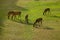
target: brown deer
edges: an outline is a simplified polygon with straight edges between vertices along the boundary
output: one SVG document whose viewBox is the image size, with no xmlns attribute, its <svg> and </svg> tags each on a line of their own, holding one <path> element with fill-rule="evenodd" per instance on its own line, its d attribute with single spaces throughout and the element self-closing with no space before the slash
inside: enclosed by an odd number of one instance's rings
<svg viewBox="0 0 60 40">
<path fill-rule="evenodd" d="M 42 18 L 38 18 L 38 19 L 36 19 L 36 21 L 34 22 L 33 27 L 35 27 L 37 24 L 38 23 L 39 25 L 38 26 L 40 27 L 42 23 Z M 40 23 L 40 24 L 39 24 Z"/>
<path fill-rule="evenodd" d="M 14 16 L 15 18 L 17 14 L 18 15 L 21 16 L 21 12 L 15 11 L 9 11 L 8 14 L 8 20 L 9 18 L 12 14 L 12 20 Z"/>
<path fill-rule="evenodd" d="M 25 22 L 28 23 L 28 13 L 25 17 Z"/>
<path fill-rule="evenodd" d="M 50 9 L 51 8 L 46 8 L 43 13 L 43 15 L 46 15 L 47 11 L 49 15 Z"/>
</svg>

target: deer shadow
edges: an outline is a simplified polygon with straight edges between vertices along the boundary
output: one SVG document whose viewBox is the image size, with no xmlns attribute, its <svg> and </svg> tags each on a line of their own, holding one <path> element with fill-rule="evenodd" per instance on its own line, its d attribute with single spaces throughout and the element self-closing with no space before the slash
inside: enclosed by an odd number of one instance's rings
<svg viewBox="0 0 60 40">
<path fill-rule="evenodd" d="M 32 25 L 34 24 L 30 22 L 26 23 L 25 21 L 21 21 L 20 19 L 19 23 L 30 25 Z"/>
<path fill-rule="evenodd" d="M 3 33 L 3 29 L 4 28 L 0 27 L 0 37 Z"/>
<path fill-rule="evenodd" d="M 43 28 L 49 30 L 54 30 L 54 28 L 48 27 Z"/>
<path fill-rule="evenodd" d="M 33 23 L 29 22 L 27 23 L 23 20 L 17 20 L 19 21 L 15 20 L 12 20 L 12 21 L 23 24 L 29 25 L 33 25 Z"/>
<path fill-rule="evenodd" d="M 49 17 L 60 18 L 60 16 L 53 15 L 55 16 L 51 16 Z"/>
</svg>

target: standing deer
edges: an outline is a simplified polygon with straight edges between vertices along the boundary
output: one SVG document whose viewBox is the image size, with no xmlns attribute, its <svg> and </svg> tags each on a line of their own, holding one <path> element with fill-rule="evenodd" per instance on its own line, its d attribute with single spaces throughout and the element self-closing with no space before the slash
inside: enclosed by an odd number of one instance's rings
<svg viewBox="0 0 60 40">
<path fill-rule="evenodd" d="M 28 13 L 25 17 L 25 22 L 28 23 Z"/>
<path fill-rule="evenodd" d="M 11 15 L 12 17 L 11 16 L 12 20 L 14 16 L 15 18 L 17 14 L 18 15 L 21 16 L 21 12 L 15 11 L 9 11 L 8 14 L 8 20 Z"/>
</svg>

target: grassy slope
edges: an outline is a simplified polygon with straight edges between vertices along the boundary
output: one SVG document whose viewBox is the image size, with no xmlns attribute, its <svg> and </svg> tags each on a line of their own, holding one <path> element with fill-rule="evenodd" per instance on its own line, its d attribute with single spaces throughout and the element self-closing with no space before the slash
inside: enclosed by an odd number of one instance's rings
<svg viewBox="0 0 60 40">
<path fill-rule="evenodd" d="M 26 7 L 28 10 L 27 12 L 24 12 L 22 13 L 22 20 L 24 20 L 24 18 L 26 14 L 29 14 L 29 22 L 33 23 L 35 21 L 35 19 L 39 18 L 39 17 L 42 17 L 44 21 L 44 24 L 47 25 L 48 27 L 52 27 L 56 29 L 60 29 L 59 25 L 60 26 L 60 21 L 59 20 L 60 20 L 60 13 L 59 10 L 60 10 L 60 5 L 59 2 L 40 2 L 40 1 L 39 2 L 38 1 L 36 2 L 36 1 L 27 1 L 25 2 L 23 1 L 21 2 L 21 1 L 17 2 L 17 4 L 18 6 L 22 6 L 23 5 L 23 7 Z M 42 14 L 45 8 L 46 8 L 48 7 L 51 8 L 51 15 L 50 16 L 49 15 L 48 16 L 44 16 Z M 23 4 L 24 4 L 24 5 Z M 56 16 L 56 17 L 55 17 Z"/>
<path fill-rule="evenodd" d="M 15 22 L 8 20 L 4 22 L 5 26 L 3 29 L 5 30 L 3 31 L 2 35 L 3 33 L 2 38 L 1 40 L 32 40 L 30 39 L 32 36 L 32 29 L 31 31 L 32 27 L 30 25 L 28 29 L 28 25 Z M 30 34 L 31 34 L 31 35 L 30 36 Z"/>
<path fill-rule="evenodd" d="M 9 38 L 10 40 L 60 40 L 59 36 L 60 37 L 59 33 L 60 34 L 60 27 L 59 26 L 60 26 L 60 18 L 59 18 L 60 14 L 59 14 L 60 12 L 59 12 L 59 9 L 60 9 L 59 5 L 60 6 L 59 2 L 58 3 L 55 3 L 55 2 L 35 2 L 35 1 L 27 1 L 26 3 L 25 1 L 24 2 L 23 1 L 21 2 L 19 0 L 16 5 L 20 7 L 21 6 L 28 9 L 28 11 L 22 11 L 22 17 L 21 17 L 21 20 L 24 20 L 24 17 L 26 14 L 29 14 L 29 20 L 31 23 L 33 23 L 37 17 L 38 18 L 38 17 L 43 17 L 44 21 L 43 23 L 44 25 L 43 25 L 44 27 L 51 27 L 51 28 L 54 28 L 54 30 L 46 30 L 46 29 L 35 29 L 34 27 L 32 31 L 32 25 L 21 24 L 16 22 L 13 22 L 13 21 L 7 20 L 4 22 L 5 27 L 3 28 L 5 30 L 3 32 L 4 35 L 2 36 L 1 40 L 8 40 Z M 50 7 L 52 11 L 52 13 L 51 13 L 52 15 L 57 15 L 58 16 L 58 18 L 57 17 L 44 16 L 42 15 L 43 10 L 47 7 Z M 20 10 L 16 8 L 15 3 L 13 3 L 14 1 L 13 2 L 11 1 L 12 3 L 10 4 L 10 7 L 9 4 L 8 5 L 4 7 L 2 6 L 3 8 L 6 8 L 7 10 L 3 10 L 3 13 L 5 11 L 5 13 L 10 10 Z M 8 7 L 8 8 L 12 8 L 8 10 L 7 8 Z M 6 1 L 7 4 L 9 0 Z M 23 3 L 24 5 L 22 5 Z M 12 3 L 13 3 L 13 4 Z M 6 4 L 5 4 L 6 5 Z M 12 4 L 12 5 L 11 4 Z M 12 6 L 12 7 L 11 6 Z M 56 10 L 55 10 L 56 9 Z"/>
<path fill-rule="evenodd" d="M 22 14 L 23 15 L 25 16 L 25 14 L 29 14 L 29 20 L 30 20 L 30 22 L 32 22 L 33 23 L 37 17 L 38 18 L 38 17 L 43 17 L 44 20 L 43 25 L 44 27 L 50 27 L 53 28 L 54 30 L 35 29 L 33 30 L 33 36 L 32 36 L 33 37 L 32 40 L 60 40 L 60 38 L 59 37 L 60 35 L 59 34 L 60 34 L 60 11 L 59 10 L 60 9 L 60 5 L 59 2 L 52 2 L 52 1 L 51 2 L 36 2 L 36 1 L 33 1 L 31 2 L 31 1 L 27 1 L 27 2 L 18 2 L 18 4 L 17 5 L 19 6 L 19 5 L 25 7 L 29 9 L 29 11 L 25 12 Z M 51 16 L 43 16 L 42 13 L 44 9 L 48 7 L 51 8 Z M 54 17 L 54 16 L 57 16 L 57 17 Z M 24 18 L 23 16 L 22 18 Z M 23 4 L 23 5 L 22 4 Z M 52 17 L 51 17 L 52 16 Z"/>
</svg>

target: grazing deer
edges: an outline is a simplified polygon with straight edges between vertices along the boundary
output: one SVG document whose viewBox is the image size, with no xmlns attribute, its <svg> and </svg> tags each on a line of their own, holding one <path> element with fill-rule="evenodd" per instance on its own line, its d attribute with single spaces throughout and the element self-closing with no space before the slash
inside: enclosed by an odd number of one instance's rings
<svg viewBox="0 0 60 40">
<path fill-rule="evenodd" d="M 36 21 L 34 22 L 33 27 L 34 27 L 37 25 L 40 27 L 42 23 L 42 18 L 38 18 L 38 19 L 36 19 Z M 39 23 L 37 24 L 37 23 Z M 40 23 L 40 24 L 39 24 Z M 39 25 L 38 24 L 39 24 Z"/>
<path fill-rule="evenodd" d="M 25 22 L 28 23 L 28 13 L 25 17 Z"/>
<path fill-rule="evenodd" d="M 47 11 L 49 15 L 50 9 L 51 8 L 46 8 L 43 13 L 43 15 L 46 15 Z"/>
<path fill-rule="evenodd" d="M 21 12 L 15 11 L 9 11 L 8 14 L 8 20 L 9 18 L 12 14 L 12 20 L 14 16 L 15 18 L 17 14 L 18 15 L 21 16 Z"/>
</svg>

